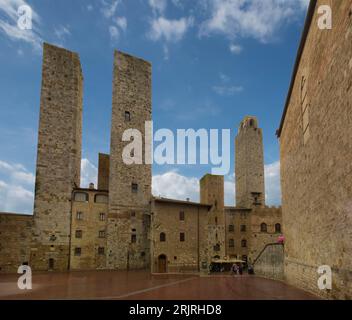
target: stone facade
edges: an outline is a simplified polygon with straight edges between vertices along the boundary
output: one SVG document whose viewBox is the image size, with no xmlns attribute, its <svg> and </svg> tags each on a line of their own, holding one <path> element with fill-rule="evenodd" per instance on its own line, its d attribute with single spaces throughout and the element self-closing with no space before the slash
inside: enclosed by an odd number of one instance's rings
<svg viewBox="0 0 352 320">
<path fill-rule="evenodd" d="M 263 144 L 262 131 L 258 126 L 258 120 L 254 117 L 246 117 L 241 123 L 235 141 L 235 148 L 236 152 L 235 157 L 236 194 L 236 204 L 238 207 L 249 208 L 255 206 L 265 206 L 264 168 Z"/>
<path fill-rule="evenodd" d="M 75 189 L 73 196 L 73 200 L 71 220 L 71 232 L 70 255 L 70 269 L 75 270 L 106 269 L 106 252 L 107 242 L 106 238 L 108 215 L 108 193 L 104 191 L 92 189 Z"/>
<path fill-rule="evenodd" d="M 7 213 L 0 213 L 0 272 L 9 273 L 17 272 L 18 267 L 22 264 L 29 264 L 30 243 L 31 236 L 33 223 L 33 216 Z"/>
<path fill-rule="evenodd" d="M 99 153 L 98 173 L 98 189 L 101 190 L 109 190 L 109 179 L 110 173 L 109 175 L 110 169 L 110 156 L 106 154 Z"/>
<path fill-rule="evenodd" d="M 40 106 L 40 117 L 38 139 L 35 194 L 33 237 L 31 247 L 31 255 L 30 259 L 32 267 L 37 270 L 46 270 L 54 268 L 58 270 L 67 270 L 69 257 L 70 225 L 71 200 L 72 190 L 80 185 L 81 143 L 82 119 L 82 93 L 83 77 L 78 54 L 44 43 L 43 50 L 42 83 Z"/>
<path fill-rule="evenodd" d="M 211 205 L 208 217 L 208 262 L 215 257 L 220 258 L 226 256 L 226 247 L 225 238 L 226 240 L 224 201 L 224 177 L 207 174 L 200 181 L 200 202 L 203 204 L 207 204 Z"/>
<path fill-rule="evenodd" d="M 151 228 L 152 232 L 151 243 L 151 254 L 152 258 L 151 271 L 156 273 L 165 272 L 179 272 L 183 273 L 192 272 L 199 272 L 201 269 L 207 271 L 208 261 L 208 215 L 211 208 L 210 205 L 159 198 L 155 198 L 152 203 L 152 213 Z"/>
<path fill-rule="evenodd" d="M 151 64 L 143 60 L 115 50 L 114 61 L 113 95 L 112 108 L 111 143 L 109 189 L 109 218 L 107 237 L 108 255 L 107 259 L 108 267 L 113 269 L 144 268 L 149 265 L 149 252 L 148 229 L 150 225 L 151 173 L 151 164 L 145 164 L 147 159 L 143 156 L 148 146 L 143 144 L 146 140 L 145 125 L 146 121 L 151 121 L 152 110 L 151 105 Z M 136 143 L 139 137 L 143 145 L 142 150 L 135 149 L 131 150 L 129 156 L 135 159 L 135 164 L 126 164 L 122 157 L 124 149 L 132 141 L 123 142 L 123 133 L 129 129 L 138 130 L 141 136 L 134 136 Z M 135 218 L 133 222 L 131 216 Z"/>
<path fill-rule="evenodd" d="M 311 2 L 285 109 L 278 135 L 280 139 L 282 199 L 283 205 L 283 219 L 286 240 L 285 247 L 285 279 L 291 284 L 308 290 L 325 298 L 352 299 L 352 212 L 351 199 L 352 193 L 350 176 L 352 171 L 352 119 L 351 115 L 352 103 L 352 6 L 351 1 L 320 0 Z M 333 15 L 333 25 L 331 30 L 322 30 L 318 28 L 318 6 L 329 4 Z M 317 281 L 320 276 L 317 271 L 322 264 L 332 267 L 332 290 L 318 290 Z"/>
</svg>

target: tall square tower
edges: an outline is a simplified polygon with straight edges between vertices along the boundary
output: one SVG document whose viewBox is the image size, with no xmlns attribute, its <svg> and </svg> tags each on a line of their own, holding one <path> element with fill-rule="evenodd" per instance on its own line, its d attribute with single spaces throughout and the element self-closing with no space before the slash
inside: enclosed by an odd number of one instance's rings
<svg viewBox="0 0 352 320">
<path fill-rule="evenodd" d="M 80 184 L 82 113 L 82 91 L 83 79 L 80 61 L 78 54 L 44 43 L 43 50 L 42 83 L 40 105 L 40 116 L 38 140 L 35 191 L 33 240 L 31 248 L 30 264 L 36 270 L 46 270 L 51 269 L 63 271 L 68 269 L 69 259 L 70 226 L 71 214 L 71 200 L 72 190 Z"/>
<path fill-rule="evenodd" d="M 238 133 L 235 140 L 235 167 L 236 189 L 236 206 L 241 207 L 248 208 L 260 206 L 265 206 L 264 168 L 263 143 L 262 131 L 258 126 L 257 118 L 248 116 L 241 122 Z"/>
<path fill-rule="evenodd" d="M 123 149 L 132 141 L 124 142 L 123 137 L 124 132 L 129 129 L 138 130 L 141 134 L 143 143 L 142 148 L 142 155 L 150 146 L 145 144 L 146 135 L 145 128 L 146 121 L 151 121 L 152 112 L 151 99 L 151 64 L 143 60 L 115 50 L 114 59 L 113 93 L 112 112 L 109 190 L 109 220 L 107 238 L 108 247 L 107 258 L 108 268 L 115 269 L 144 268 L 149 262 L 149 249 L 148 234 L 150 219 L 151 182 L 151 164 L 146 164 L 146 158 L 142 156 L 142 164 L 126 164 L 123 160 Z"/>
</svg>

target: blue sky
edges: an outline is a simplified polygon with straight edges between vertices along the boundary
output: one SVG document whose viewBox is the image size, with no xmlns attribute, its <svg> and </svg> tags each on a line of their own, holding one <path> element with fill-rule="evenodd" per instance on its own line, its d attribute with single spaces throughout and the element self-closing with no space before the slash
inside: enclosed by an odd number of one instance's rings
<svg viewBox="0 0 352 320">
<path fill-rule="evenodd" d="M 153 119 L 155 128 L 184 129 L 197 128 L 231 129 L 232 148 L 237 126 L 245 115 L 256 115 L 264 134 L 266 186 L 267 202 L 272 205 L 280 204 L 279 171 L 279 146 L 275 135 L 281 116 L 307 7 L 307 0 L 99 0 L 55 1 L 51 0 L 0 0 L 0 175 L 0 211 L 32 213 L 41 75 L 41 42 L 46 41 L 79 53 L 84 73 L 84 111 L 83 116 L 82 185 L 95 180 L 98 152 L 109 153 L 112 88 L 113 49 L 118 49 L 150 61 L 153 66 Z M 198 179 L 210 170 L 210 166 L 153 166 L 153 194 L 198 201 Z M 17 27 L 17 7 L 26 3 L 33 9 L 33 29 L 21 31 Z M 233 174 L 225 178 L 226 204 L 233 204 L 234 193 Z"/>
</svg>

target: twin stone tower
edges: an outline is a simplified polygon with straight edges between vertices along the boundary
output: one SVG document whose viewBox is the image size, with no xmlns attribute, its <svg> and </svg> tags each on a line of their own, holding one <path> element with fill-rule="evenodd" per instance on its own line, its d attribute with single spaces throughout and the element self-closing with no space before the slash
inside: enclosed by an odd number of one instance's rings
<svg viewBox="0 0 352 320">
<path fill-rule="evenodd" d="M 34 270 L 48 270 L 48 260 L 55 253 L 55 270 L 69 270 L 71 251 L 71 222 L 74 190 L 80 189 L 80 179 L 82 136 L 83 75 L 78 54 L 44 43 L 40 108 L 40 116 L 37 157 L 33 230 L 30 248 L 30 264 Z M 146 217 L 150 216 L 152 196 L 151 186 L 152 182 L 152 169 L 150 164 L 134 165 L 125 165 L 122 159 L 122 150 L 127 143 L 122 142 L 122 135 L 125 130 L 132 128 L 137 129 L 144 135 L 145 131 L 145 122 L 152 120 L 151 89 L 151 64 L 145 61 L 115 50 L 114 64 L 111 134 L 110 155 L 104 172 L 99 172 L 98 190 L 108 192 L 108 200 L 106 252 L 106 265 L 114 269 L 127 269 L 127 247 L 130 240 L 130 210 Z M 265 205 L 263 152 L 262 133 L 255 118 L 248 117 L 241 123 L 236 141 L 236 199 L 237 207 L 248 208 Z M 149 235 L 145 234 L 143 239 L 147 243 Z M 148 250 L 149 245 L 145 244 L 143 250 Z M 148 260 L 143 267 L 148 267 Z"/>
</svg>

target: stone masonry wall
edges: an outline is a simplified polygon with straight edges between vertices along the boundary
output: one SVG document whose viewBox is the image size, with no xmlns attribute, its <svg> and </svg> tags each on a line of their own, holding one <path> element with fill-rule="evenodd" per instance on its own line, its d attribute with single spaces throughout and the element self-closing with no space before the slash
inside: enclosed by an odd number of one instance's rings
<svg viewBox="0 0 352 320">
<path fill-rule="evenodd" d="M 318 5 L 331 5 L 333 17 L 333 30 L 320 30 L 317 23 L 318 15 L 316 8 L 297 73 L 280 137 L 283 223 L 285 228 L 285 278 L 289 283 L 310 291 L 325 298 L 352 299 L 352 187 L 350 178 L 352 173 L 352 115 L 352 6 L 351 1 L 319 0 Z M 322 265 L 330 265 L 333 272 L 332 290 L 324 291 L 318 289 L 317 282 L 319 275 L 316 270 Z"/>
<path fill-rule="evenodd" d="M 107 253 L 106 242 L 106 238 L 108 210 L 108 194 L 105 192 L 94 190 L 76 189 L 74 195 L 77 195 L 73 202 L 72 211 L 71 231 L 70 260 L 70 269 L 75 270 L 106 269 L 106 257 Z M 82 201 L 83 197 L 79 197 L 80 193 L 86 195 L 86 201 Z M 77 254 L 76 249 L 79 248 L 81 252 Z"/>
<path fill-rule="evenodd" d="M 235 166 L 236 188 L 236 206 L 239 207 L 250 208 L 254 205 L 265 206 L 264 168 L 263 147 L 262 131 L 258 126 L 258 120 L 254 117 L 246 117 L 241 123 L 235 141 Z M 256 193 L 258 195 L 253 195 L 252 193 Z"/>
<path fill-rule="evenodd" d="M 158 259 L 161 254 L 167 256 L 167 264 L 166 271 L 170 273 L 174 272 L 178 273 L 197 272 L 201 270 L 206 271 L 209 263 L 208 258 L 207 238 L 208 211 L 210 206 L 173 200 L 164 200 L 154 199 L 152 207 L 152 224 L 151 228 L 152 232 L 152 239 L 151 250 L 152 256 L 151 271 L 156 273 L 160 272 L 158 264 Z M 166 238 L 165 242 L 160 242 L 160 233 L 165 233 Z M 184 233 L 185 237 L 183 242 L 180 241 L 180 233 Z M 180 220 L 180 214 L 181 210 L 184 214 L 184 220 Z"/>
<path fill-rule="evenodd" d="M 70 230 L 71 194 L 74 187 L 78 187 L 80 183 L 82 100 L 82 86 L 83 80 L 80 62 L 78 54 L 44 43 L 42 74 L 42 83 L 40 105 L 40 116 L 37 157 L 35 193 L 33 242 L 31 246 L 30 264 L 34 270 L 48 270 L 49 259 L 54 259 L 54 270 L 67 270 L 68 266 Z"/>
<path fill-rule="evenodd" d="M 224 177 L 222 176 L 206 174 L 200 181 L 200 202 L 203 204 L 208 204 L 212 206 L 208 215 L 208 260 L 211 261 L 215 257 L 223 258 L 226 254 L 226 236 L 225 223 L 224 200 Z"/>
<path fill-rule="evenodd" d="M 108 267 L 114 269 L 143 268 L 149 265 L 147 258 L 149 254 L 148 226 L 150 222 L 151 174 L 151 164 L 135 164 L 129 165 L 124 163 L 122 157 L 124 147 L 132 142 L 122 142 L 122 135 L 126 129 L 138 129 L 143 139 L 143 151 L 145 151 L 144 139 L 145 135 L 145 121 L 150 121 L 152 112 L 151 101 L 151 65 L 144 60 L 116 51 L 114 58 L 114 68 L 112 116 L 110 161 L 109 196 L 109 218 L 107 238 L 108 253 Z M 143 155 L 141 160 L 136 149 L 134 156 L 145 163 Z M 137 238 L 137 243 L 131 243 L 133 232 Z M 130 217 L 138 217 L 137 221 L 132 221 Z M 133 184 L 136 188 L 132 189 Z"/>
<path fill-rule="evenodd" d="M 0 272 L 9 273 L 17 273 L 18 267 L 24 263 L 29 263 L 29 258 L 31 233 L 33 221 L 33 216 L 31 215 L 12 214 L 6 213 L 0 213 Z"/>
<path fill-rule="evenodd" d="M 98 176 L 98 189 L 101 190 L 109 190 L 109 179 L 110 161 L 110 156 L 106 154 L 103 154 L 99 153 Z"/>
</svg>

